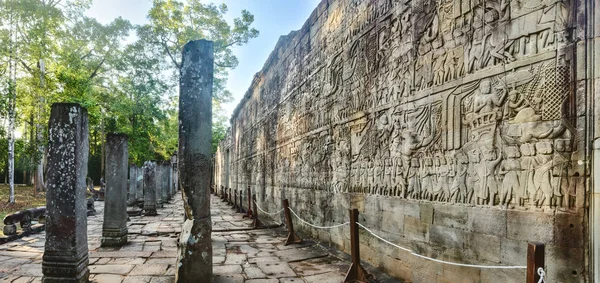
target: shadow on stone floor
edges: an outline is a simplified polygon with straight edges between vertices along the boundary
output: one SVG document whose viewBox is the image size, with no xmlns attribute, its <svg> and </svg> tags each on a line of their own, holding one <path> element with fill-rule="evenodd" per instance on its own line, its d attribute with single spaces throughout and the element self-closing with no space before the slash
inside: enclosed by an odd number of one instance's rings
<svg viewBox="0 0 600 283">
<path fill-rule="evenodd" d="M 286 246 L 282 245 L 288 232 L 284 228 L 250 229 L 252 220 L 243 217 L 213 195 L 211 205 L 213 229 L 221 231 L 212 233 L 213 249 L 214 282 L 238 282 L 255 283 L 316 282 L 321 283 L 342 282 L 350 261 L 350 256 L 307 239 L 301 244 Z M 128 223 L 128 243 L 120 248 L 108 248 L 100 247 L 104 202 L 96 202 L 97 215 L 88 218 L 88 236 L 90 281 L 99 283 L 108 282 L 174 282 L 178 235 L 183 221 L 183 203 L 178 193 L 173 201 L 164 205 L 157 216 L 133 216 Z M 41 282 L 42 273 L 41 266 L 45 237 L 44 232 L 0 245 L 0 282 Z M 377 282 L 398 282 L 381 273 L 371 266 L 365 265 L 366 269 L 375 275 Z"/>
</svg>

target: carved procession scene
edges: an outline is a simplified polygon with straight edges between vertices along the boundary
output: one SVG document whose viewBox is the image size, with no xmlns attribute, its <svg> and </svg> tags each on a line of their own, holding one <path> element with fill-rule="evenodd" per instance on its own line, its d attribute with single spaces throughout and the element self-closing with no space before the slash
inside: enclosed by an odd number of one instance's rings
<svg viewBox="0 0 600 283">
<path fill-rule="evenodd" d="M 332 2 L 317 23 L 310 27 L 311 18 L 302 30 L 312 29 L 300 38 L 294 33 L 280 39 L 279 47 L 291 52 L 272 55 L 266 66 L 274 62 L 282 65 L 256 76 L 252 86 L 232 118 L 232 131 L 236 133 L 235 143 L 231 136 L 221 143 L 221 149 L 232 147 L 240 158 L 228 157 L 228 181 L 232 186 L 250 184 L 260 187 L 297 187 L 341 193 L 358 193 L 437 202 L 506 207 L 527 210 L 571 210 L 577 206 L 580 169 L 573 161 L 578 149 L 578 125 L 573 84 L 570 1 L 466 0 L 387 0 L 371 1 L 347 0 Z"/>
</svg>

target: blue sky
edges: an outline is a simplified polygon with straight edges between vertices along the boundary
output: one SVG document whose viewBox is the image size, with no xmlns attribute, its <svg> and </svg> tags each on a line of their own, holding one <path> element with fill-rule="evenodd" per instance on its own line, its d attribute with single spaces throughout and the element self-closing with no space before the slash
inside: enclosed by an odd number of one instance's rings
<svg viewBox="0 0 600 283">
<path fill-rule="evenodd" d="M 229 79 L 227 86 L 234 96 L 234 101 L 224 106 L 229 117 L 250 85 L 253 77 L 262 67 L 281 35 L 287 35 L 290 31 L 300 29 L 321 0 L 217 0 L 212 2 L 219 4 L 224 2 L 230 8 L 225 18 L 231 23 L 233 18 L 239 16 L 244 8 L 249 11 L 255 16 L 254 27 L 260 31 L 260 35 L 245 45 L 234 49 L 235 54 L 239 60 L 239 66 L 230 72 Z M 146 15 L 151 6 L 152 0 L 93 0 L 92 6 L 86 14 L 95 18 L 102 23 L 107 23 L 120 16 L 135 24 L 142 24 L 146 22 Z"/>
</svg>

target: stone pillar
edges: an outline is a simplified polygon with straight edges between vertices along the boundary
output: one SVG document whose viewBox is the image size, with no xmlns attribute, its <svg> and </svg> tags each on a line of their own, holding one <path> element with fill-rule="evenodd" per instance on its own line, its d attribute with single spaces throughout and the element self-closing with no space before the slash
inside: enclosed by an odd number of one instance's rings
<svg viewBox="0 0 600 283">
<path fill-rule="evenodd" d="M 144 169 L 142 168 L 136 167 L 136 201 L 140 201 L 143 202 L 144 200 L 144 188 L 143 184 L 144 176 Z"/>
<path fill-rule="evenodd" d="M 127 205 L 131 205 L 135 204 L 136 200 L 137 179 L 137 168 L 134 164 L 130 164 L 129 171 L 129 182 L 127 200 Z"/>
<path fill-rule="evenodd" d="M 162 193 L 162 184 L 161 180 L 162 172 L 160 164 L 160 162 L 154 162 L 155 179 L 155 186 L 156 204 L 156 208 L 163 208 L 163 202 L 167 200 L 163 200 Z"/>
<path fill-rule="evenodd" d="M 167 161 L 163 161 L 160 165 L 162 174 L 161 178 L 161 182 L 162 192 L 164 202 L 171 200 L 171 195 L 169 189 L 169 177 L 170 173 L 169 166 L 169 162 Z"/>
<path fill-rule="evenodd" d="M 157 215 L 157 211 L 156 188 L 157 188 L 156 183 L 156 166 L 155 162 L 150 161 L 146 161 L 144 165 L 144 177 L 143 181 L 144 193 L 144 210 L 146 216 L 153 216 Z"/>
<path fill-rule="evenodd" d="M 105 171 L 106 185 L 105 200 L 104 217 L 101 242 L 102 246 L 121 246 L 127 242 L 127 220 L 128 216 L 127 211 L 127 192 L 126 188 L 127 184 L 128 156 L 128 137 L 124 134 L 108 134 L 106 140 L 106 154 Z"/>
<path fill-rule="evenodd" d="M 167 165 L 168 166 L 169 178 L 168 183 L 169 181 L 169 193 L 171 197 L 172 198 L 175 194 L 174 186 L 173 181 L 174 181 L 173 177 L 174 171 L 170 162 L 168 162 Z"/>
<path fill-rule="evenodd" d="M 185 219 L 179 241 L 179 249 L 177 261 L 176 282 L 195 282 L 200 278 L 212 280 L 212 259 L 210 203 L 210 173 L 212 122 L 212 92 L 214 55 L 212 42 L 206 40 L 190 41 L 184 46 L 182 54 L 182 63 L 180 72 L 179 129 L 179 157 L 178 164 L 180 183 L 184 195 Z"/>
<path fill-rule="evenodd" d="M 54 103 L 52 107 L 49 123 L 48 169 L 47 178 L 48 182 L 46 196 L 46 237 L 42 264 L 43 282 L 88 282 L 89 277 L 88 260 L 86 182 L 89 148 L 88 131 L 88 115 L 86 109 L 77 104 L 67 103 Z"/>
<path fill-rule="evenodd" d="M 178 193 L 177 192 L 180 188 L 179 189 L 178 179 L 178 175 L 177 156 L 177 152 L 176 152 L 172 155 L 171 160 L 173 171 L 173 186 L 174 193 Z"/>
</svg>

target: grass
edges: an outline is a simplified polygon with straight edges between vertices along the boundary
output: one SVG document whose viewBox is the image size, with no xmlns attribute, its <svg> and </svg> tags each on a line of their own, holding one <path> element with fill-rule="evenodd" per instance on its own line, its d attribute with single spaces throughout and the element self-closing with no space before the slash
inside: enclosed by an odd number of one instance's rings
<svg viewBox="0 0 600 283">
<path fill-rule="evenodd" d="M 46 205 L 45 192 L 37 193 L 35 197 L 33 194 L 33 186 L 15 186 L 15 204 L 8 204 L 9 196 L 9 189 L 8 185 L 0 185 L 0 219 L 3 220 L 6 215 L 18 211 L 27 209 Z M 0 235 L 4 235 L 1 233 L 4 224 L 1 220 L 0 223 Z"/>
</svg>

